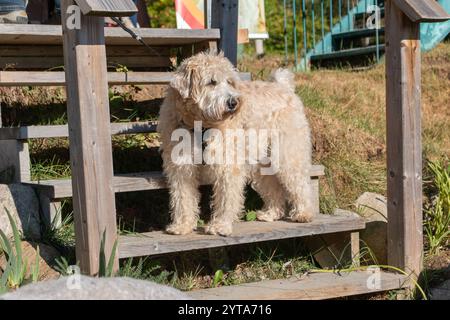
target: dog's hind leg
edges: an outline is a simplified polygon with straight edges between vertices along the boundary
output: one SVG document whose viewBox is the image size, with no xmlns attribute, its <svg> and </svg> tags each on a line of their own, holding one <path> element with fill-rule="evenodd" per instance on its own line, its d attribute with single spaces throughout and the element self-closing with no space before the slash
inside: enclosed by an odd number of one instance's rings
<svg viewBox="0 0 450 320">
<path fill-rule="evenodd" d="M 205 228 L 205 232 L 209 234 L 216 234 L 224 236 L 231 235 L 233 222 L 237 219 L 242 212 L 245 198 L 244 191 L 246 181 L 245 170 L 246 169 L 232 166 L 215 166 L 213 172 L 215 179 L 213 186 L 213 197 L 212 201 L 213 213 L 211 220 L 207 227 Z"/>
<path fill-rule="evenodd" d="M 199 210 L 200 195 L 197 168 L 193 165 L 174 165 L 173 163 L 165 167 L 165 173 L 167 177 L 170 193 L 170 204 L 172 223 L 165 229 L 168 233 L 180 235 L 191 233 L 197 226 L 200 209 Z"/>
<path fill-rule="evenodd" d="M 269 222 L 276 221 L 280 219 L 284 216 L 285 206 L 285 201 L 286 203 L 284 188 L 279 182 L 277 177 L 273 175 L 263 175 L 256 173 L 252 178 L 252 182 L 251 186 L 261 197 L 264 202 L 262 210 L 257 211 L 256 215 L 258 220 L 263 221 Z"/>
<path fill-rule="evenodd" d="M 311 222 L 313 218 L 314 212 L 312 200 L 312 187 L 309 180 L 310 180 L 309 171 L 301 170 L 299 166 L 288 167 L 290 166 L 286 164 L 278 171 L 277 176 L 287 193 L 290 209 L 288 216 L 292 221 L 304 223 L 307 222 Z"/>
</svg>

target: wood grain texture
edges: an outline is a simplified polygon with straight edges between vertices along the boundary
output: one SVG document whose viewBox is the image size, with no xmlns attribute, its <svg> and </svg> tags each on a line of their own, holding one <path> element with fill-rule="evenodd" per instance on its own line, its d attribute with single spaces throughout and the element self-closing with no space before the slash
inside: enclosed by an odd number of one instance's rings
<svg viewBox="0 0 450 320">
<path fill-rule="evenodd" d="M 187 293 L 191 298 L 199 300 L 320 300 L 357 295 L 374 293 L 403 288 L 407 280 L 407 276 L 392 273 L 382 272 L 379 274 L 380 278 L 380 286 L 377 288 L 368 287 L 367 283 L 370 279 L 371 274 L 367 272 L 337 273 L 315 273 L 304 275 L 299 278 L 295 277 L 288 279 L 263 281 L 259 282 L 223 287 L 193 291 Z"/>
<path fill-rule="evenodd" d="M 119 252 L 120 258 L 136 257 L 162 254 L 185 251 L 220 247 L 282 239 L 302 237 L 314 235 L 353 231 L 364 229 L 365 225 L 364 220 L 360 218 L 325 215 L 320 214 L 310 223 L 295 223 L 287 221 L 267 222 L 243 222 L 235 223 L 232 236 L 226 237 L 206 235 L 200 230 L 192 234 L 184 236 L 176 236 L 167 234 L 163 232 L 151 232 L 138 235 L 122 236 L 119 242 Z"/>
<path fill-rule="evenodd" d="M 112 249 L 117 237 L 115 197 L 113 186 L 113 168 L 107 73 L 105 41 L 104 36 L 104 19 L 81 15 L 81 29 L 69 29 L 63 22 L 64 34 L 64 47 L 68 117 L 69 125 L 70 159 L 73 177 L 72 181 L 76 247 L 76 254 L 82 273 L 90 275 L 98 275 L 99 267 L 100 241 L 105 234 L 105 256 L 109 258 L 112 253 Z M 67 7 L 74 4 L 74 0 L 62 0 L 63 21 L 67 21 L 66 12 Z M 118 259 L 116 259 L 114 269 L 118 270 Z"/>
<path fill-rule="evenodd" d="M 138 12 L 138 10 L 136 6 L 132 0 L 74 0 L 79 7 L 84 15 L 100 16 L 105 17 L 114 17 L 131 16 Z"/>
<path fill-rule="evenodd" d="M 0 57 L 0 68 L 6 70 L 10 69 L 15 70 L 36 70 L 61 69 L 64 65 L 64 61 L 63 57 L 19 57 Z M 125 66 L 131 70 L 136 69 L 143 70 L 141 69 L 162 68 L 167 68 L 172 67 L 172 63 L 169 57 L 165 56 L 151 56 L 143 58 L 144 57 L 124 56 L 116 56 L 114 57 L 108 57 L 107 62 L 108 68 L 115 69 L 119 66 Z"/>
<path fill-rule="evenodd" d="M 211 27 L 220 29 L 221 35 L 218 46 L 221 51 L 223 51 L 225 56 L 236 66 L 237 62 L 238 29 L 238 0 L 211 0 Z"/>
<path fill-rule="evenodd" d="M 115 175 L 113 179 L 113 187 L 115 192 L 126 192 L 139 191 L 163 189 L 167 188 L 166 180 L 162 172 L 143 172 L 139 173 Z M 52 199 L 59 199 L 72 197 L 72 184 L 70 179 L 62 179 L 58 180 L 51 180 L 33 181 L 26 183 L 31 186 L 32 186 L 40 192 Z M 322 176 L 324 174 L 324 170 L 323 166 L 314 166 L 311 172 L 311 176 L 314 177 Z M 206 185 L 212 182 L 204 180 L 202 184 Z"/>
<path fill-rule="evenodd" d="M 32 126 L 5 128 L 0 128 L 0 140 L 21 140 L 45 138 L 54 138 L 69 137 L 69 130 L 67 125 L 52 125 L 50 126 Z M 130 122 L 126 123 L 111 123 L 111 135 L 120 135 L 144 133 L 152 133 L 156 132 L 157 122 Z"/>
<path fill-rule="evenodd" d="M 4 45 L 0 45 L 0 56 L 3 57 L 63 57 L 63 50 L 62 45 L 28 45 L 24 44 L 16 45 Z M 106 47 L 107 57 L 114 57 L 133 56 L 138 57 L 161 56 L 170 56 L 170 48 L 161 46 L 155 46 L 151 48 L 155 51 L 150 51 L 149 49 L 142 46 L 111 45 Z"/>
<path fill-rule="evenodd" d="M 65 86 L 65 72 L 26 71 L 0 71 L 0 86 Z M 108 72 L 108 79 L 109 85 L 139 85 L 167 84 L 173 79 L 173 73 L 169 72 Z M 248 73 L 239 73 L 242 80 L 246 81 L 251 79 L 251 75 Z"/>
<path fill-rule="evenodd" d="M 0 183 L 5 184 L 17 183 L 31 181 L 31 166 L 29 150 L 29 146 L 26 141 L 10 140 L 7 139 L 0 142 Z M 4 128 L 0 128 L 1 131 Z"/>
<path fill-rule="evenodd" d="M 413 22 L 436 22 L 450 20 L 450 16 L 440 5 L 437 1 L 433 0 L 392 0 L 403 13 Z"/>
<path fill-rule="evenodd" d="M 388 263 L 418 276 L 422 269 L 423 252 L 422 195 L 422 155 L 421 132 L 421 64 L 420 55 L 419 24 L 411 22 L 409 18 L 399 9 L 394 1 L 387 1 L 386 6 L 386 95 L 387 129 L 387 170 L 388 226 Z"/>
<path fill-rule="evenodd" d="M 17 45 L 22 44 L 33 45 L 31 44 L 42 45 L 62 45 L 62 31 L 61 26 L 47 25 L 16 25 L 0 24 L 0 44 L 13 44 Z M 143 39 L 146 43 L 152 46 L 181 46 L 189 44 L 193 44 L 210 40 L 216 40 L 220 39 L 220 30 L 216 29 L 205 29 L 191 30 L 185 29 L 141 28 L 135 30 Z M 104 28 L 106 45 L 139 46 L 143 46 L 130 36 L 130 35 L 120 28 L 109 28 Z"/>
</svg>

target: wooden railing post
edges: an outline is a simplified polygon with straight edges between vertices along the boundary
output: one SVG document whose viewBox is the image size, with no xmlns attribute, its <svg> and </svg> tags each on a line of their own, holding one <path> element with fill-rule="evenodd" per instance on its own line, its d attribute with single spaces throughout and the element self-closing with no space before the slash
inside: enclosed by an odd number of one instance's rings
<svg viewBox="0 0 450 320">
<path fill-rule="evenodd" d="M 413 22 L 401 11 L 393 0 L 387 0 L 386 5 L 386 109 L 387 117 L 387 169 L 388 219 L 388 263 L 418 277 L 422 269 L 423 251 L 422 196 L 422 155 L 421 132 L 421 89 L 420 24 Z"/>
<path fill-rule="evenodd" d="M 104 35 L 104 17 L 78 15 L 80 19 L 79 29 L 73 28 L 77 18 L 76 13 L 72 12 L 67 13 L 67 9 L 75 4 L 75 0 L 62 0 L 62 19 L 67 95 L 67 102 L 69 126 L 70 153 L 72 172 L 73 200 L 76 240 L 76 256 L 83 274 L 96 275 L 99 269 L 100 244 L 103 233 L 106 232 L 105 253 L 107 261 L 112 253 L 113 245 L 117 238 L 115 196 L 112 185 L 113 171 L 110 119 L 105 42 Z M 115 269 L 117 270 L 118 262 L 116 254 Z"/>
<path fill-rule="evenodd" d="M 239 0 L 211 0 L 211 27 L 220 29 L 221 33 L 221 38 L 219 42 L 219 50 L 223 51 L 225 56 L 236 66 L 237 62 L 238 29 L 238 18 Z"/>
<path fill-rule="evenodd" d="M 387 136 L 387 182 L 388 204 L 388 263 L 409 273 L 414 277 L 419 277 L 423 262 L 423 227 L 422 204 L 422 155 L 421 132 L 421 67 L 420 22 L 438 22 L 450 20 L 450 15 L 434 0 L 387 0 L 385 4 L 386 16 L 386 92 Z"/>
</svg>

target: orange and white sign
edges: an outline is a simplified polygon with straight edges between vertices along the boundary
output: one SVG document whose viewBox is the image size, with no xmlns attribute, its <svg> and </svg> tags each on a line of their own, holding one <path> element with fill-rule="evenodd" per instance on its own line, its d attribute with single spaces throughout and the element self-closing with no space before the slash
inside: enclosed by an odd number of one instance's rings
<svg viewBox="0 0 450 320">
<path fill-rule="evenodd" d="M 264 0 L 239 0 L 239 30 L 247 29 L 248 31 L 249 38 L 254 39 L 266 39 L 268 36 L 266 25 Z M 175 0 L 177 27 L 180 29 L 204 29 L 204 0 Z"/>
<path fill-rule="evenodd" d="M 177 27 L 180 29 L 204 29 L 204 0 L 175 0 L 176 13 Z"/>
</svg>

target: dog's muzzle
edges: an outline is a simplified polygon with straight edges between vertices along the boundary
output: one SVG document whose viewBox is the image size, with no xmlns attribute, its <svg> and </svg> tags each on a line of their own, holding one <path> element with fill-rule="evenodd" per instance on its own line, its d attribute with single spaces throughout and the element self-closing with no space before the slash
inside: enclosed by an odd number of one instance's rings
<svg viewBox="0 0 450 320">
<path fill-rule="evenodd" d="M 238 100 L 236 98 L 232 97 L 230 97 L 227 101 L 227 111 L 231 113 L 235 112 L 237 108 L 238 104 Z"/>
</svg>

